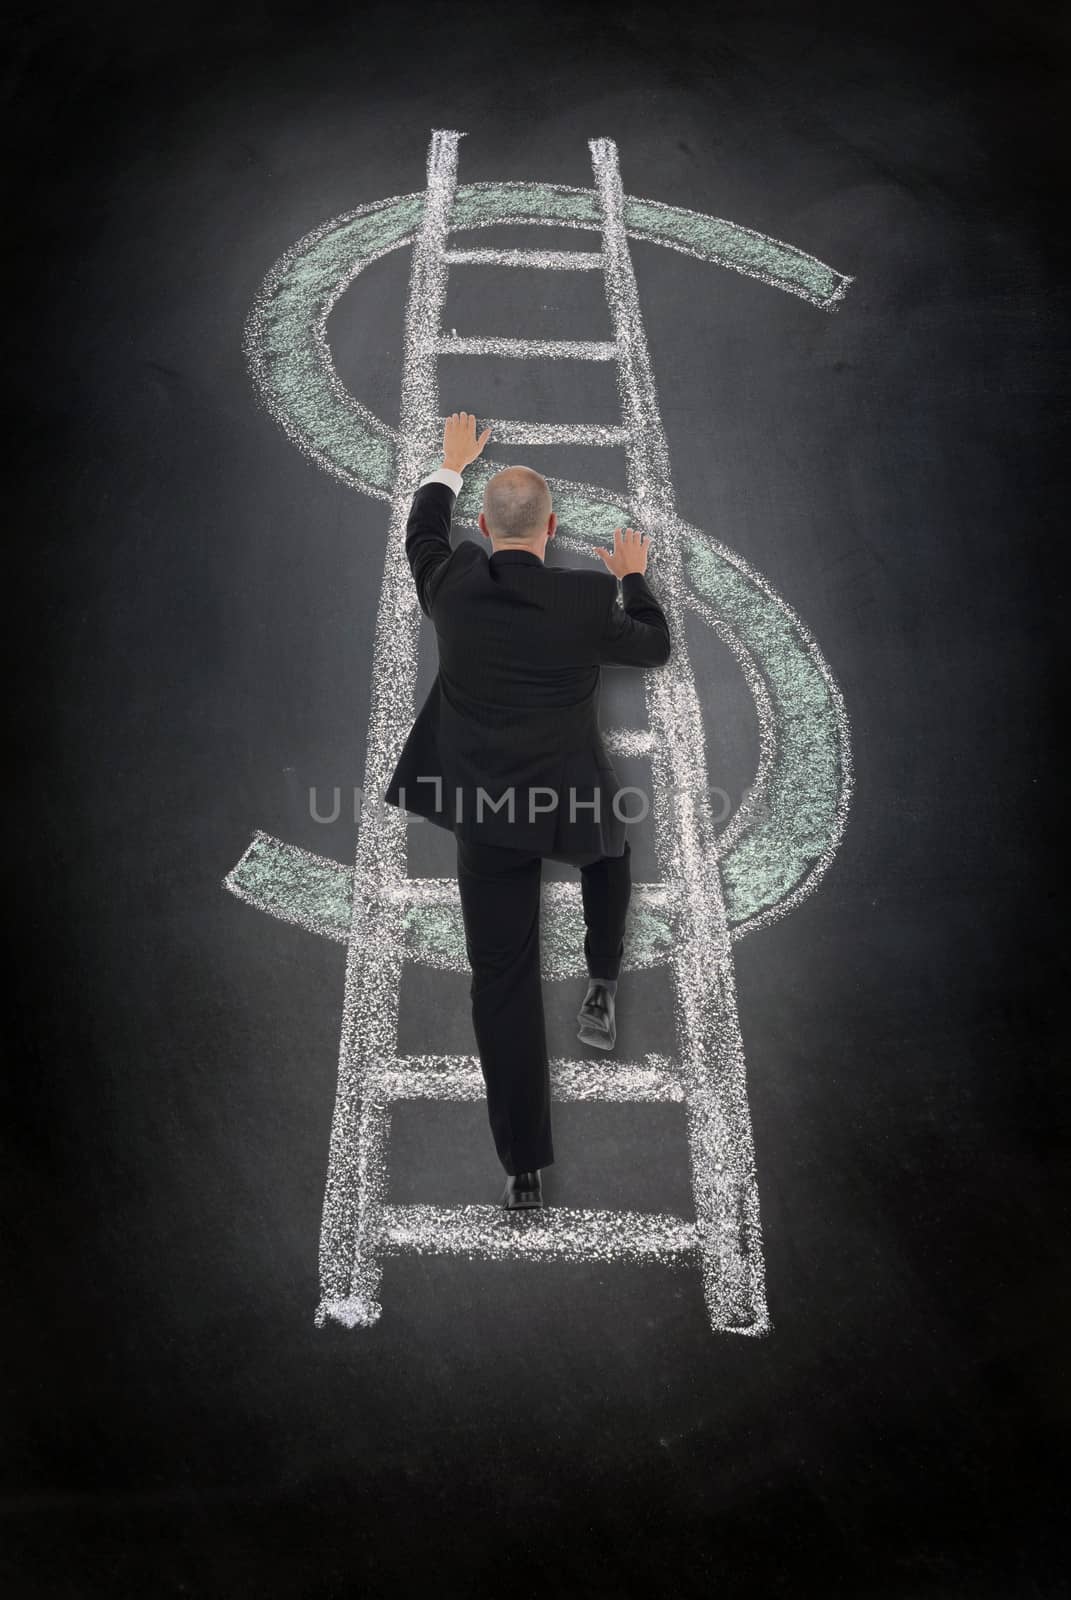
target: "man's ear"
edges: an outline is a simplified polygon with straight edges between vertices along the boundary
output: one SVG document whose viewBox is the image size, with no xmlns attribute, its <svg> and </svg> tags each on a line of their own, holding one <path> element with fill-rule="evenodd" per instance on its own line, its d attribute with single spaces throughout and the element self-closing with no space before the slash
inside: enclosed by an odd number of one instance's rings
<svg viewBox="0 0 1071 1600">
<path fill-rule="evenodd" d="M 547 533 L 548 539 L 555 536 L 557 525 L 557 520 L 556 513 L 551 512 L 548 521 Z"/>
<path fill-rule="evenodd" d="M 478 516 L 478 526 L 481 533 L 487 538 L 491 538 L 491 534 L 489 529 L 483 512 L 481 511 Z"/>
</svg>

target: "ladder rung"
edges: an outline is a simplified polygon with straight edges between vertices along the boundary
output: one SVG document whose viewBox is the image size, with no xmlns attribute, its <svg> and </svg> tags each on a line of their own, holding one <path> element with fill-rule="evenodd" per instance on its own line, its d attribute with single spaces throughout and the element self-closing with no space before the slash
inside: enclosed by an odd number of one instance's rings
<svg viewBox="0 0 1071 1600">
<path fill-rule="evenodd" d="M 650 754 L 656 747 L 655 733 L 651 728 L 641 729 L 614 729 L 603 730 L 604 743 L 620 755 L 636 756 Z"/>
<path fill-rule="evenodd" d="M 541 356 L 556 358 L 568 358 L 598 361 L 609 361 L 618 358 L 618 348 L 614 341 L 582 341 L 534 339 L 530 340 L 496 336 L 484 337 L 468 337 L 452 335 L 441 335 L 434 342 L 434 349 L 441 354 L 496 355 L 521 358 Z"/>
<path fill-rule="evenodd" d="M 456 876 L 440 877 L 412 877 L 385 881 L 376 888 L 375 896 L 387 902 L 400 903 L 407 907 L 432 904 L 453 905 L 458 903 L 458 886 Z M 674 904 L 678 898 L 681 887 L 672 881 L 634 880 L 632 887 L 633 900 L 643 901 L 645 907 L 663 907 Z M 574 881 L 546 881 L 541 888 L 550 901 L 580 901 L 580 885 Z M 338 862 L 337 870 L 344 873 L 348 870 Z"/>
<path fill-rule="evenodd" d="M 553 1258 L 559 1260 L 661 1260 L 667 1264 L 692 1255 L 698 1242 L 695 1223 L 668 1213 L 573 1209 L 556 1206 L 513 1214 L 501 1207 L 486 1204 L 452 1207 L 418 1205 L 384 1205 L 379 1212 L 379 1239 L 392 1254 L 401 1252 L 454 1254 L 491 1259 Z"/>
<path fill-rule="evenodd" d="M 548 1065 L 554 1097 L 560 1101 L 598 1101 L 614 1103 L 683 1102 L 685 1092 L 669 1058 L 648 1052 L 642 1063 L 617 1060 L 578 1060 L 552 1059 Z M 478 1057 L 470 1055 L 432 1055 L 428 1056 L 401 1056 L 375 1073 L 370 1098 L 391 1100 L 469 1101 L 483 1099 L 486 1090 Z"/>
<path fill-rule="evenodd" d="M 630 439 L 629 430 L 623 426 L 611 424 L 571 424 L 539 423 L 522 420 L 483 418 L 481 428 L 491 426 L 494 442 L 510 444 L 571 444 L 601 446 L 626 446 Z M 445 422 L 446 418 L 439 418 L 440 426 Z"/>
<path fill-rule="evenodd" d="M 529 266 L 547 269 L 570 270 L 600 270 L 604 264 L 601 252 L 538 250 L 511 249 L 498 251 L 489 249 L 474 248 L 447 250 L 442 257 L 448 264 L 485 264 L 497 266 Z"/>
</svg>

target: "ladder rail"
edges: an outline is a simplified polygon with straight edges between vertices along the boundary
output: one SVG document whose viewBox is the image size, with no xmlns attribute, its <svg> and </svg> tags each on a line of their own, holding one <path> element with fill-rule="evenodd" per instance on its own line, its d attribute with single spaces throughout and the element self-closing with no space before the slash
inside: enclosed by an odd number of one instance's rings
<svg viewBox="0 0 1071 1600">
<path fill-rule="evenodd" d="M 719 863 L 719 846 L 710 803 L 702 711 L 689 659 L 685 625 L 687 587 L 669 456 L 624 217 L 624 197 L 615 142 L 605 138 L 590 140 L 612 326 L 621 357 L 620 384 L 625 424 L 630 434 L 627 459 L 629 490 L 643 520 L 656 526 L 659 536 L 656 554 L 664 605 L 674 638 L 673 657 L 662 672 L 645 675 L 648 719 L 658 745 L 652 766 L 654 835 L 662 879 L 679 881 L 681 896 L 677 934 L 669 967 L 674 975 L 679 1058 L 686 1085 L 695 1198 L 705 1295 L 713 1314 L 756 1332 L 768 1328 L 757 1180 L 732 954 Z"/>
</svg>

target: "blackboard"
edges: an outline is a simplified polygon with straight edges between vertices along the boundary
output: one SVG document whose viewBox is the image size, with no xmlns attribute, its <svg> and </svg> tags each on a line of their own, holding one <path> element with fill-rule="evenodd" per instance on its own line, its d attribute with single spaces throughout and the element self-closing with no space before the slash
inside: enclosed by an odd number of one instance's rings
<svg viewBox="0 0 1071 1600">
<path fill-rule="evenodd" d="M 1048 8 L 602 9 L 550 4 L 510 8 L 19 8 L 7 25 L 12 557 L 14 1022 L 3 1162 L 11 1262 L 6 1300 L 5 1591 L 13 1595 L 466 1595 L 533 1589 L 548 1595 L 1054 1596 L 1063 1590 L 1052 1452 L 1066 1393 L 1058 1183 L 1063 1152 L 1052 713 L 1062 544 L 1059 273 L 1067 32 Z M 630 246 L 680 515 L 761 573 L 821 647 L 850 722 L 852 787 L 841 838 L 818 886 L 733 947 L 771 1326 L 755 1339 L 711 1329 L 698 1273 L 648 1262 L 472 1260 L 433 1252 L 387 1260 L 374 1326 L 316 1325 L 318 1257 L 346 967 L 345 944 L 257 910 L 223 885 L 256 833 L 352 867 L 390 506 L 334 474 L 262 403 L 242 335 L 270 270 L 295 243 L 355 208 L 422 192 L 433 131 L 459 131 L 459 181 L 591 189 L 590 139 L 615 140 L 625 194 L 788 242 L 846 280 L 830 305 L 639 237 Z M 681 1103 L 558 1105 L 549 1203 L 688 1215 L 690 1191 Z M 390 1199 L 400 1205 L 487 1205 L 501 1188 L 482 1103 L 399 1103 L 391 1116 Z M 443 321 L 462 334 L 605 340 L 606 302 L 592 276 L 474 265 L 451 276 Z M 451 353 L 437 363 L 443 407 L 543 422 L 611 423 L 619 400 L 605 365 Z M 326 334 L 342 390 L 389 428 L 399 427 L 409 253 L 376 258 L 331 310 Z M 761 761 L 761 728 L 733 651 L 691 618 L 710 777 L 736 802 Z M 402 981 L 399 1045 L 416 1053 L 472 1050 L 464 975 L 411 964 Z M 590 444 L 489 445 L 487 457 L 625 493 L 620 453 Z M 675 1013 L 663 972 L 645 968 L 620 985 L 621 1048 L 667 1049 Z M 466 247 L 575 249 L 577 230 L 544 224 L 473 229 Z M 453 840 L 414 823 L 407 858 L 414 876 L 448 877 Z M 545 985 L 552 1049 L 569 1050 L 576 982 Z M 606 720 L 635 722 L 643 685 L 624 672 L 603 687 Z M 653 834 L 634 833 L 636 879 L 655 873 Z M 427 628 L 418 661 L 421 698 L 436 669 Z"/>
</svg>

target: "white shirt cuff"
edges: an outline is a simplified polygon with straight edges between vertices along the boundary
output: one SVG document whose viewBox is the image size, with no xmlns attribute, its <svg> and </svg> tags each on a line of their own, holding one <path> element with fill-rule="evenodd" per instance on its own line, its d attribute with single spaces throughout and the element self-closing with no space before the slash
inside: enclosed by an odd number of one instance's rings
<svg viewBox="0 0 1071 1600">
<path fill-rule="evenodd" d="M 453 469 L 443 466 L 432 472 L 421 480 L 420 486 L 433 482 L 441 482 L 446 484 L 454 490 L 455 496 L 459 495 L 463 484 L 462 474 Z"/>
</svg>

